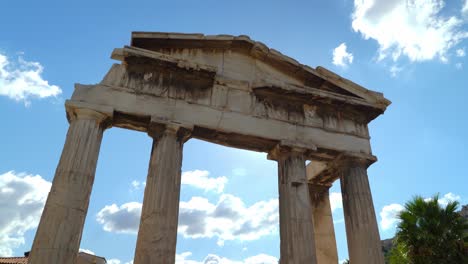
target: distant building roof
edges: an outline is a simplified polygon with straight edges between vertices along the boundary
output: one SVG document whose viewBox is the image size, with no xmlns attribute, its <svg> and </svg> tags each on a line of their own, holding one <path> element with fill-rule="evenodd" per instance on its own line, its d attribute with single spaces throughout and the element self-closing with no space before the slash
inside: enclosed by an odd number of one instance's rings
<svg viewBox="0 0 468 264">
<path fill-rule="evenodd" d="M 78 260 L 77 263 L 80 264 L 106 264 L 107 262 L 105 258 L 97 256 L 83 252 L 79 252 L 78 256 Z M 25 255 L 27 257 L 0 257 L 0 264 L 27 264 L 28 262 L 28 258 L 29 252 L 26 252 Z"/>
<path fill-rule="evenodd" d="M 28 258 L 26 257 L 0 257 L 0 263 L 3 264 L 27 264 L 28 260 Z"/>
</svg>

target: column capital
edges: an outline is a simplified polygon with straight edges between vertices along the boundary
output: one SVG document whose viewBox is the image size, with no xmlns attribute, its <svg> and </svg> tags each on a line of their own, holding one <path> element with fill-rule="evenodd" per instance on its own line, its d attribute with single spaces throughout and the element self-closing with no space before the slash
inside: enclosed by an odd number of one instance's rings
<svg viewBox="0 0 468 264">
<path fill-rule="evenodd" d="M 67 118 L 70 123 L 76 120 L 94 120 L 105 128 L 112 126 L 112 122 L 114 109 L 112 107 L 104 106 L 96 106 L 81 102 L 67 100 L 65 104 L 67 116 Z"/>
<path fill-rule="evenodd" d="M 325 194 L 329 192 L 329 189 L 333 186 L 330 184 L 324 184 L 310 183 L 309 181 L 309 190 L 312 192 L 319 194 Z"/>
<path fill-rule="evenodd" d="M 332 166 L 336 169 L 340 170 L 349 168 L 350 167 L 362 167 L 366 169 L 375 162 L 377 161 L 377 157 L 374 156 L 370 154 L 356 153 L 344 153 L 340 155 L 333 162 Z"/>
<path fill-rule="evenodd" d="M 296 142 L 289 141 L 285 140 L 282 140 L 269 151 L 268 154 L 267 158 L 270 160 L 277 160 L 291 156 L 306 156 L 308 152 L 315 151 L 317 149 L 315 145 L 306 146 L 306 145 L 299 144 Z"/>
<path fill-rule="evenodd" d="M 156 118 L 152 117 L 150 122 L 148 126 L 148 135 L 154 139 L 158 139 L 164 135 L 168 134 L 176 136 L 178 140 L 184 143 L 190 139 L 193 130 L 193 126 L 169 122 Z"/>
<path fill-rule="evenodd" d="M 331 187 L 331 185 L 327 185 L 312 183 L 308 183 L 310 197 L 313 203 L 318 203 L 316 202 L 321 201 L 326 198 L 327 200 L 329 196 L 329 190 Z"/>
</svg>

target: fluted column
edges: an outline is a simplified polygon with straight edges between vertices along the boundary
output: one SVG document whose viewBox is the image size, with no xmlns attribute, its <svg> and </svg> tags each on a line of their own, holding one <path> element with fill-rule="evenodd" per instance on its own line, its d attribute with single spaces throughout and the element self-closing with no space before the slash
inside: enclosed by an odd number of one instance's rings
<svg viewBox="0 0 468 264">
<path fill-rule="evenodd" d="M 312 206 L 316 250 L 317 258 L 317 263 L 322 264 L 334 264 L 338 263 L 338 258 L 333 219 L 329 196 L 329 190 L 331 186 L 315 184 L 309 184 L 309 189 Z"/>
<path fill-rule="evenodd" d="M 303 150 L 282 146 L 278 146 L 270 153 L 269 158 L 277 160 L 279 177 L 278 181 L 279 189 L 279 207 L 280 229 L 280 242 L 281 264 L 317 264 L 316 257 L 314 237 L 314 230 L 311 204 L 306 175 L 306 168 L 304 154 Z"/>
<path fill-rule="evenodd" d="M 143 205 L 134 260 L 134 264 L 160 264 L 175 263 L 177 233 L 181 179 L 181 173 L 183 146 L 189 135 L 189 130 L 171 125 L 164 126 L 156 126 L 149 133 L 153 138 L 153 143 L 148 173 L 144 195 Z"/>
<path fill-rule="evenodd" d="M 70 124 L 62 153 L 45 206 L 35 237 L 29 258 L 28 264 L 74 264 L 77 256 L 94 179 L 98 156 L 104 129 L 108 126 L 111 112 L 106 114 L 87 109 L 71 109 L 68 113 Z"/>
<path fill-rule="evenodd" d="M 351 263 L 361 263 L 384 264 L 384 260 L 372 197 L 367 174 L 368 161 L 363 159 L 353 158 L 349 158 L 343 164 L 340 169 L 341 173 L 340 177 L 343 200 L 343 205 L 348 245 L 349 257 Z"/>
</svg>

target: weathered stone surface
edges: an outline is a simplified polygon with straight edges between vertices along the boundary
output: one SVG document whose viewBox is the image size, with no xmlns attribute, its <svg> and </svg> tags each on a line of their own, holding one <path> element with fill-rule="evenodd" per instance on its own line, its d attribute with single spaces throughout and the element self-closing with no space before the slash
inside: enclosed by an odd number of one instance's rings
<svg viewBox="0 0 468 264">
<path fill-rule="evenodd" d="M 308 263 L 315 264 L 317 263 L 314 231 L 313 214 L 306 175 L 305 162 L 303 153 L 294 149 L 290 150 L 279 147 L 270 154 L 270 158 L 276 159 L 278 163 L 279 180 L 278 178 L 279 193 L 280 238 L 281 264 L 301 264 Z"/>
<path fill-rule="evenodd" d="M 345 218 L 346 231 L 348 244 L 349 258 L 351 263 L 363 263 L 384 264 L 384 260 L 373 202 L 366 169 L 366 161 L 351 159 L 343 164 L 340 180 L 343 200 L 343 206 Z"/>
<path fill-rule="evenodd" d="M 274 107 L 270 106 L 266 118 L 252 115 L 253 109 L 247 112 L 237 112 L 241 110 L 250 108 L 251 97 L 246 93 L 247 98 L 231 97 L 231 104 L 235 101 L 240 103 L 235 112 L 227 109 L 220 109 L 219 105 L 212 107 L 187 102 L 183 100 L 169 99 L 163 97 L 139 95 L 122 88 L 99 85 L 95 86 L 87 86 L 77 85 L 70 104 L 83 101 L 96 105 L 103 105 L 112 106 L 118 112 L 124 113 L 130 116 L 134 115 L 141 116 L 158 116 L 162 119 L 170 120 L 177 123 L 188 124 L 196 124 L 201 127 L 227 133 L 233 133 L 241 135 L 250 135 L 272 140 L 284 140 L 298 141 L 305 145 L 311 143 L 326 151 L 338 151 L 371 153 L 369 138 L 350 134 L 331 132 L 319 127 L 308 126 L 288 121 L 288 111 L 278 110 L 274 114 L 270 113 Z M 242 144 L 239 144 L 238 148 L 243 148 Z M 260 151 L 268 151 L 267 147 Z"/>
<path fill-rule="evenodd" d="M 134 262 L 136 264 L 158 264 L 175 263 L 177 232 L 181 178 L 181 173 L 183 144 L 187 138 L 187 131 L 183 128 L 168 125 L 164 128 L 157 131 L 150 131 L 150 135 L 154 138 L 147 180 L 145 190 L 141 217 L 137 240 Z"/>
<path fill-rule="evenodd" d="M 48 264 L 53 263 L 74 264 L 78 253 L 84 223 L 88 208 L 98 157 L 102 137 L 109 115 L 85 109 L 76 109 L 69 113 L 70 125 L 66 140 L 47 201 L 35 237 L 30 255 L 29 263 L 36 264 Z"/>
<path fill-rule="evenodd" d="M 309 184 L 330 186 L 337 178 L 341 177 L 351 263 L 382 263 L 381 255 L 375 249 L 379 249 L 378 232 L 365 167 L 360 163 L 342 163 L 342 157 L 361 157 L 370 163 L 376 160 L 370 149 L 368 123 L 384 112 L 390 103 L 382 94 L 370 91 L 323 68 L 313 69 L 245 36 L 240 36 L 142 32 L 132 34 L 132 45 L 113 50 L 112 57 L 123 63 L 113 65 L 99 85 L 76 85 L 72 98 L 65 103 L 71 124 L 62 156 L 33 246 L 31 264 L 72 263 L 77 253 L 87 209 L 103 130 L 109 125 L 150 133 L 154 139 L 135 257 L 135 264 L 158 263 L 174 263 L 176 245 L 182 147 L 189 127 L 193 137 L 227 146 L 270 153 L 269 157 L 278 160 L 280 207 L 281 264 L 337 263 L 337 257 L 328 192 L 309 190 Z M 313 159 L 312 165 L 317 164 L 306 177 L 305 159 Z"/>
<path fill-rule="evenodd" d="M 309 189 L 312 207 L 312 211 L 314 226 L 314 233 L 317 258 L 317 263 L 322 264 L 334 264 L 338 263 L 338 256 L 333 220 L 329 197 L 329 190 L 330 186 L 326 186 L 314 184 L 309 184 Z"/>
</svg>

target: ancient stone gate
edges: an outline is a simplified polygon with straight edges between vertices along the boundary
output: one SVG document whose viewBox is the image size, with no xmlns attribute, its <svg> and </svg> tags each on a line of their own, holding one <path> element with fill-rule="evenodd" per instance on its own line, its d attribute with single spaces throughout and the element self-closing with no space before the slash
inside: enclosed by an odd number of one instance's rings
<svg viewBox="0 0 468 264">
<path fill-rule="evenodd" d="M 379 93 L 368 90 L 321 67 L 310 68 L 246 36 L 242 36 L 133 32 L 131 46 L 113 50 L 112 57 L 122 63 L 115 64 L 98 85 L 76 85 L 72 98 L 66 102 L 67 117 L 70 125 L 62 154 L 35 238 L 29 260 L 29 264 L 73 264 L 78 252 L 93 183 L 103 131 L 113 126 L 146 132 L 154 139 L 153 143 L 134 260 L 135 264 L 174 263 L 176 244 L 183 144 L 191 137 L 233 147 L 269 153 L 268 157 L 278 162 L 281 264 L 336 264 L 338 260 L 330 204 L 328 197 L 329 187 L 340 177 L 350 260 L 358 264 L 383 264 L 379 234 L 366 170 L 376 159 L 371 152 L 368 123 L 384 112 L 390 102 Z M 306 160 L 312 161 L 306 169 Z"/>
</svg>

